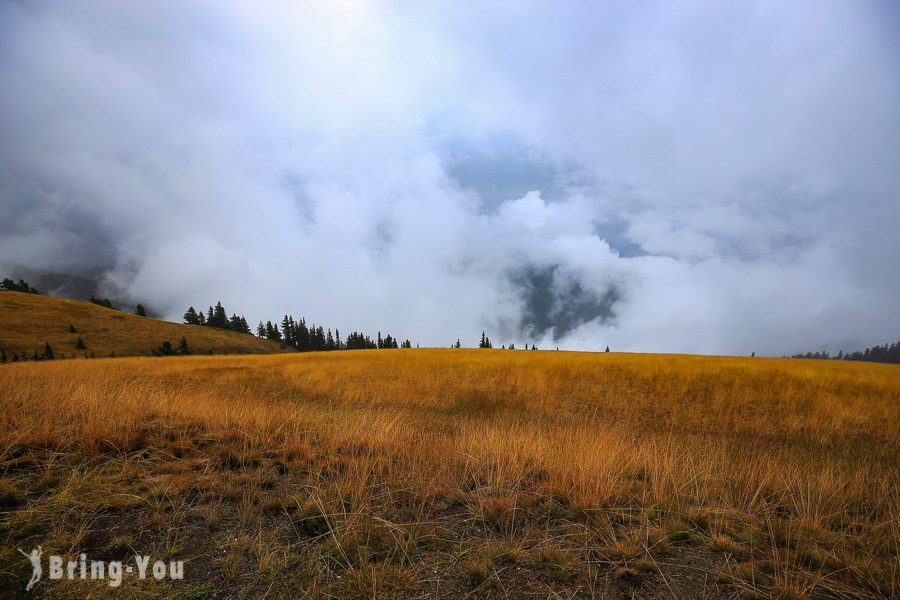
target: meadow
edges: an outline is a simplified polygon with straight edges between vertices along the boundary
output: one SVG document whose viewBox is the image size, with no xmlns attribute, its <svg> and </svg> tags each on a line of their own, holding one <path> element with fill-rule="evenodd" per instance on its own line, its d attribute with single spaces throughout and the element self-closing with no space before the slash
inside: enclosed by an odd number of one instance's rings
<svg viewBox="0 0 900 600">
<path fill-rule="evenodd" d="M 16 550 L 42 544 L 45 552 L 126 560 L 136 552 L 185 559 L 185 581 L 159 582 L 126 577 L 120 589 L 89 580 L 42 582 L 32 596 L 55 598 L 78 597 L 303 597 L 827 598 L 879 598 L 900 596 L 900 368 L 890 365 L 805 360 L 539 351 L 422 349 L 272 355 L 72 360 L 0 365 L 0 595 L 22 595 L 31 567 Z"/>
</svg>

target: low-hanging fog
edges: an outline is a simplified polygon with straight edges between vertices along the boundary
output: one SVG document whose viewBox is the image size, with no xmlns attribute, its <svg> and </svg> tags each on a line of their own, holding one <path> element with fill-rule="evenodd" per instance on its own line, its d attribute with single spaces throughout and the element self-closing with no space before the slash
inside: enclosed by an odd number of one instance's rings
<svg viewBox="0 0 900 600">
<path fill-rule="evenodd" d="M 757 354 L 857 348 L 900 338 L 900 39 L 900 11 L 893 2 L 853 2 L 840 0 L 647 3 L 600 2 L 384 3 L 346 0 L 300 3 L 146 2 L 3 2 L 0 15 L 0 275 L 52 272 L 95 278 L 108 296 L 141 303 L 175 321 L 189 304 L 201 309 L 218 300 L 253 323 L 290 313 L 343 330 L 386 331 L 424 345 L 475 344 L 484 328 L 495 342 L 581 349 Z"/>
</svg>

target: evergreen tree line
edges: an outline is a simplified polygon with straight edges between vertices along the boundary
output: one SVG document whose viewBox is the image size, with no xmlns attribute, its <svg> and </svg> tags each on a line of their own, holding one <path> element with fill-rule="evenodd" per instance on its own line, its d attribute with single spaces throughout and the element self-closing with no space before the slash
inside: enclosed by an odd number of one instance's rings
<svg viewBox="0 0 900 600">
<path fill-rule="evenodd" d="M 412 348 L 411 342 L 407 339 L 402 341 L 390 335 L 383 336 L 380 331 L 374 340 L 361 332 L 354 331 L 347 335 L 346 340 L 342 339 L 339 329 L 332 330 L 306 322 L 305 318 L 296 319 L 291 315 L 284 315 L 280 325 L 271 321 L 259 322 L 256 332 L 257 337 L 276 341 L 301 352 L 310 351 L 323 351 L 367 349 Z M 234 314 L 229 318 L 220 301 L 214 307 L 210 306 L 207 312 L 198 311 L 191 305 L 183 315 L 184 323 L 208 326 L 252 334 L 245 317 Z"/>
<path fill-rule="evenodd" d="M 54 360 L 56 357 L 52 346 L 47 341 L 43 350 L 40 354 L 36 348 L 31 356 L 26 352 L 19 353 L 15 351 L 9 358 L 4 349 L 0 349 L 0 363 L 5 363 L 9 361 L 14 362 L 32 360 Z"/>
<path fill-rule="evenodd" d="M 206 326 L 235 331 L 242 333 L 251 334 L 252 332 L 244 316 L 233 313 L 231 317 L 228 317 L 227 312 L 219 300 L 214 307 L 210 306 L 206 315 L 202 310 L 198 312 L 191 305 L 186 311 L 183 316 L 184 323 Z"/>
<path fill-rule="evenodd" d="M 841 360 L 872 362 L 895 364 L 900 364 L 900 341 L 890 344 L 886 344 L 882 346 L 876 346 L 860 351 L 856 351 L 844 354 L 841 350 L 837 355 L 832 356 L 827 352 L 808 352 L 804 354 L 796 354 L 791 356 L 791 358 L 801 358 L 830 360 L 828 359 Z"/>
<path fill-rule="evenodd" d="M 9 278 L 4 278 L 0 283 L 0 291 L 12 291 L 35 294 L 40 294 L 35 288 L 31 286 L 23 279 L 19 279 L 17 282 Z"/>
<path fill-rule="evenodd" d="M 301 352 L 310 351 L 324 351 L 370 349 L 411 348 L 411 343 L 408 339 L 401 342 L 396 338 L 390 335 L 383 336 L 379 330 L 375 341 L 361 332 L 354 331 L 347 335 L 346 340 L 342 340 L 339 329 L 331 330 L 311 323 L 307 324 L 305 318 L 296 319 L 291 315 L 284 315 L 280 326 L 269 321 L 265 323 L 259 322 L 257 329 L 257 336 L 261 338 L 276 341 Z"/>
</svg>

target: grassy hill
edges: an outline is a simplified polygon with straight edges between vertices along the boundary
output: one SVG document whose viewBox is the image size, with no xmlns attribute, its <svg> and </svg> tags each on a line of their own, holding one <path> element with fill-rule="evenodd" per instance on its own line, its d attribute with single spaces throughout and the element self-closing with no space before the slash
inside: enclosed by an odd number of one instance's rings
<svg viewBox="0 0 900 600">
<path fill-rule="evenodd" d="M 32 593 L 34 597 L 509 598 L 897 598 L 900 590 L 900 368 L 892 365 L 805 360 L 590 353 L 412 349 L 250 356 L 204 356 L 20 363 L 0 365 L 0 597 L 21 595 L 32 569 L 16 549 L 42 545 L 45 552 L 135 563 L 134 553 L 184 561 L 184 581 L 159 581 L 127 575 L 118 589 L 90 579 L 42 581 Z"/>
<path fill-rule="evenodd" d="M 57 357 L 71 358 L 88 356 L 105 357 L 114 352 L 116 356 L 149 356 L 165 340 L 176 346 L 183 336 L 194 354 L 264 354 L 284 351 L 278 344 L 249 335 L 206 327 L 172 323 L 106 308 L 87 302 L 70 300 L 39 295 L 0 291 L 0 347 L 10 356 L 14 353 L 41 353 L 46 342 L 51 345 Z M 76 345 L 79 336 L 88 347 L 84 350 L 77 350 Z M 76 333 L 69 332 L 70 325 L 74 326 Z"/>
</svg>

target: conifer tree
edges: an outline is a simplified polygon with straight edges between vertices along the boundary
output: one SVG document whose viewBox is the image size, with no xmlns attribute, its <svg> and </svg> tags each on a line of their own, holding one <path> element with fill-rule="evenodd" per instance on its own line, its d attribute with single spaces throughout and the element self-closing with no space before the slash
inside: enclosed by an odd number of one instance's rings
<svg viewBox="0 0 900 600">
<path fill-rule="evenodd" d="M 295 346 L 294 333 L 292 324 L 292 320 L 289 315 L 284 315 L 282 322 L 282 332 L 285 344 L 289 346 Z"/>
<path fill-rule="evenodd" d="M 214 317 L 209 317 L 210 324 L 219 328 L 229 328 L 229 321 L 225 310 L 220 301 L 218 301 L 215 307 Z"/>
<path fill-rule="evenodd" d="M 80 350 L 86 349 L 86 345 L 84 341 L 83 341 L 81 337 L 80 336 L 77 340 L 75 347 L 78 349 L 82 349 Z"/>
<path fill-rule="evenodd" d="M 75 333 L 77 332 L 76 329 L 73 324 L 70 324 L 68 329 L 70 333 Z"/>
<path fill-rule="evenodd" d="M 43 353 L 42 358 L 46 360 L 50 360 L 54 359 L 54 353 L 52 348 L 48 342 L 45 342 L 45 347 Z"/>
<path fill-rule="evenodd" d="M 490 341 L 484 330 L 482 332 L 481 339 L 479 344 L 479 348 L 483 348 L 488 349 L 493 348 Z"/>
<path fill-rule="evenodd" d="M 189 348 L 187 343 L 185 337 L 182 337 L 177 348 L 176 353 L 182 355 L 186 355 L 190 354 Z"/>
<path fill-rule="evenodd" d="M 139 303 L 139 304 L 136 305 L 134 313 L 138 316 L 145 317 L 147 316 L 146 313 L 145 309 L 143 305 Z"/>
<path fill-rule="evenodd" d="M 186 311 L 183 316 L 183 320 L 185 324 L 200 324 L 200 320 L 199 316 L 193 306 L 190 306 Z"/>
</svg>

